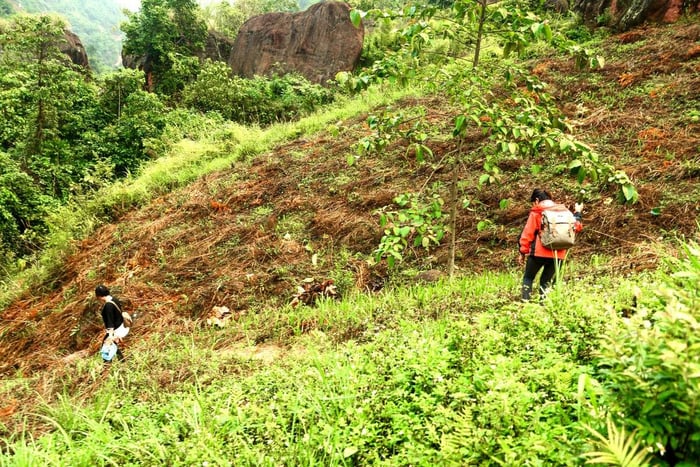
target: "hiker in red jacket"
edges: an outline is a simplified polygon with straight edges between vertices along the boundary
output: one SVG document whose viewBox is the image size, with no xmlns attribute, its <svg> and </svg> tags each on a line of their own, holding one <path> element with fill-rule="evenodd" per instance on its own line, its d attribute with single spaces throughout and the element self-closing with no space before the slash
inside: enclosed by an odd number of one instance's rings
<svg viewBox="0 0 700 467">
<path fill-rule="evenodd" d="M 556 282 L 556 273 L 561 266 L 566 257 L 567 250 L 553 250 L 543 246 L 539 235 L 541 227 L 543 210 L 556 206 L 548 192 L 541 189 L 535 189 L 532 194 L 530 200 L 533 204 L 529 214 L 527 222 L 519 239 L 519 265 L 525 263 L 525 270 L 522 283 L 521 301 L 530 301 L 534 279 L 538 272 L 542 270 L 539 287 L 541 300 L 548 290 Z M 581 214 L 583 207 L 583 203 L 575 203 L 574 216 L 576 220 L 574 228 L 575 232 L 582 231 Z"/>
</svg>

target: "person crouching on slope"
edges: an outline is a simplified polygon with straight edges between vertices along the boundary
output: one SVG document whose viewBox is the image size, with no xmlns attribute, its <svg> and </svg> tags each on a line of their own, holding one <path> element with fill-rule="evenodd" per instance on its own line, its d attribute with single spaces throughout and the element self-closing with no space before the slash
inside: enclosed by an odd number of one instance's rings
<svg viewBox="0 0 700 467">
<path fill-rule="evenodd" d="M 534 279 L 538 272 L 542 270 L 539 286 L 541 300 L 545 297 L 548 290 L 556 281 L 556 272 L 562 265 L 566 257 L 567 250 L 553 250 L 543 246 L 539 235 L 541 227 L 543 210 L 556 206 L 548 192 L 541 189 L 535 189 L 532 193 L 530 200 L 533 204 L 529 214 L 527 222 L 519 239 L 519 265 L 526 264 L 522 282 L 521 301 L 530 301 Z M 578 233 L 582 230 L 581 215 L 583 203 L 576 203 L 574 212 L 575 222 L 574 230 Z"/>
<path fill-rule="evenodd" d="M 129 332 L 129 328 L 124 326 L 124 319 L 122 315 L 122 307 L 120 301 L 111 296 L 108 288 L 103 285 L 98 285 L 95 290 L 96 297 L 103 302 L 101 313 L 102 318 L 105 328 L 106 333 L 103 340 L 103 344 L 112 342 L 117 345 L 117 351 L 116 355 L 119 359 L 123 357 L 121 351 L 118 347 L 122 340 Z M 111 358 L 104 360 L 109 361 Z"/>
</svg>

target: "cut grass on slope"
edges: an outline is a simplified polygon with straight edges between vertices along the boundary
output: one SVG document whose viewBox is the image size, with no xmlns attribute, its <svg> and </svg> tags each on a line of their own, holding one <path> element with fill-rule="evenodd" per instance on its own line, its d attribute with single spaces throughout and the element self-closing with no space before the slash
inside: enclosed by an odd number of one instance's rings
<svg viewBox="0 0 700 467">
<path fill-rule="evenodd" d="M 169 153 L 143 168 L 139 174 L 109 185 L 92 196 L 77 199 L 62 207 L 51 217 L 51 234 L 47 241 L 48 246 L 39 259 L 12 277 L 4 277 L 0 284 L 0 310 L 31 288 L 45 283 L 49 288 L 54 284 L 50 277 L 56 274 L 65 258 L 75 250 L 75 242 L 85 238 L 101 225 L 149 202 L 156 197 L 211 173 L 230 167 L 232 163 L 271 150 L 276 144 L 297 138 L 301 135 L 311 136 L 331 125 L 341 125 L 344 119 L 355 117 L 377 106 L 386 105 L 400 98 L 420 93 L 417 88 L 375 87 L 352 98 L 339 100 L 329 108 L 295 122 L 272 125 L 264 130 L 230 123 L 212 132 L 210 128 L 199 129 L 203 134 L 195 140 L 186 138 L 176 143 Z"/>
</svg>

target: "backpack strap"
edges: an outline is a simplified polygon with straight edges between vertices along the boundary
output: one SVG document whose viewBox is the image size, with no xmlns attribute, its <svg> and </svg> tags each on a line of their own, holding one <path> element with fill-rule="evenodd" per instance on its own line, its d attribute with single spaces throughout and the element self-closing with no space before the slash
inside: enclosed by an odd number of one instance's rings
<svg viewBox="0 0 700 467">
<path fill-rule="evenodd" d="M 114 305 L 121 314 L 122 312 L 122 311 L 118 304 L 115 302 L 111 300 L 107 300 L 106 304 L 107 303 L 110 303 Z"/>
</svg>

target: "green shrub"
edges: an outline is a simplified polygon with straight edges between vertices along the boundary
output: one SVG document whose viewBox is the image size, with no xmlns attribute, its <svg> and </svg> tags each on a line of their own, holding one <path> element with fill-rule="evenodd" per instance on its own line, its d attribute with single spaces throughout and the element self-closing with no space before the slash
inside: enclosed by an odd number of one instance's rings
<svg viewBox="0 0 700 467">
<path fill-rule="evenodd" d="M 691 243 L 685 246 L 685 258 L 669 260 L 671 273 L 665 275 L 650 301 L 640 305 L 636 314 L 616 329 L 603 344 L 597 364 L 598 379 L 605 391 L 607 408 L 617 424 L 632 431 L 637 429 L 637 436 L 647 447 L 654 448 L 660 458 L 678 466 L 682 461 L 689 462 L 700 458 L 700 344 L 700 245 Z"/>
<path fill-rule="evenodd" d="M 260 77 L 248 79 L 230 75 L 230 70 L 224 63 L 207 61 L 204 65 L 196 80 L 183 90 L 183 102 L 186 106 L 204 112 L 217 112 L 227 119 L 241 123 L 267 125 L 280 121 L 289 121 L 300 117 L 333 100 L 331 91 L 318 85 L 313 84 L 299 75 L 289 74 L 270 78 Z"/>
</svg>

